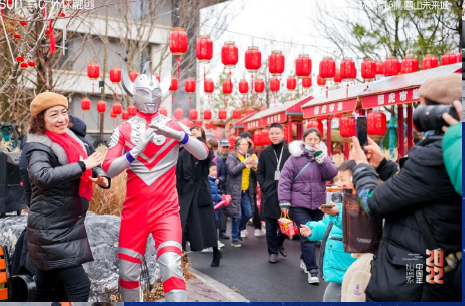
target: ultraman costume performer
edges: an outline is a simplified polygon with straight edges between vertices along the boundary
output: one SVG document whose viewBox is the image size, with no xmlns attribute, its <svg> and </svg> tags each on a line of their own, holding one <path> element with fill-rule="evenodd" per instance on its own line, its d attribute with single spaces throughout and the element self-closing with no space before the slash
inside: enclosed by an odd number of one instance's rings
<svg viewBox="0 0 465 306">
<path fill-rule="evenodd" d="M 123 301 L 141 301 L 140 277 L 142 260 L 145 253 L 148 235 L 151 233 L 155 241 L 156 254 L 162 277 L 166 301 L 186 301 L 186 286 L 181 267 L 182 237 L 178 198 L 176 187 L 175 171 L 180 145 L 201 161 L 206 159 L 209 152 L 207 146 L 191 135 L 187 127 L 158 113 L 163 98 L 159 81 L 152 75 L 152 62 L 146 62 L 143 73 L 132 82 L 129 78 L 125 66 L 122 72 L 122 85 L 126 93 L 131 96 L 138 111 L 136 116 L 123 123 L 114 131 L 103 166 L 110 176 L 115 177 L 127 168 L 127 192 L 122 211 L 118 254 L 119 262 L 119 283 Z"/>
</svg>

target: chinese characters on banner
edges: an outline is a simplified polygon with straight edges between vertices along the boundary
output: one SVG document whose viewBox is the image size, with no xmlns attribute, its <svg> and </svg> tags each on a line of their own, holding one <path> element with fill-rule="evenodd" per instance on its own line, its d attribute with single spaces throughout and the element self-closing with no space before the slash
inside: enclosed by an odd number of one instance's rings
<svg viewBox="0 0 465 306">
<path fill-rule="evenodd" d="M 259 128 L 263 127 L 262 126 L 262 121 L 260 118 L 259 120 L 255 120 L 247 123 L 245 123 L 245 130 L 251 130 Z"/>
<path fill-rule="evenodd" d="M 320 105 L 303 108 L 303 116 L 305 119 L 310 118 L 327 115 L 333 115 L 338 113 L 353 112 L 357 104 L 357 98 L 349 100 L 336 102 Z"/>
<path fill-rule="evenodd" d="M 362 103 L 362 108 L 367 109 L 384 106 L 399 104 L 416 102 L 420 100 L 419 88 L 411 88 L 413 89 L 408 89 L 392 92 L 366 96 L 361 97 Z"/>
<path fill-rule="evenodd" d="M 267 117 L 263 119 L 266 123 L 267 127 L 268 126 L 274 123 L 281 123 L 285 122 L 286 118 L 286 115 L 283 111 L 282 113 Z"/>
</svg>

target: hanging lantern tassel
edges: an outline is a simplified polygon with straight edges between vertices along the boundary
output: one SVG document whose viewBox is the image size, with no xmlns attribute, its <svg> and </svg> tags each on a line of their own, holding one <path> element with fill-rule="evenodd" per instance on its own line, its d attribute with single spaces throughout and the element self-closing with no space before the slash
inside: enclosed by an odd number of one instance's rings
<svg viewBox="0 0 465 306">
<path fill-rule="evenodd" d="M 347 84 L 346 93 L 346 98 L 348 98 L 348 92 L 349 84 Z"/>
<path fill-rule="evenodd" d="M 253 77 L 254 79 L 253 74 L 252 72 L 251 79 L 251 91 L 249 92 L 253 93 L 254 80 Z"/>
<path fill-rule="evenodd" d="M 326 98 L 328 98 L 328 86 L 326 86 Z"/>
<path fill-rule="evenodd" d="M 180 57 L 176 59 L 176 60 L 178 64 L 178 78 L 180 78 L 180 64 L 181 58 Z"/>
<path fill-rule="evenodd" d="M 192 97 L 193 96 L 189 95 L 189 100 L 190 108 L 192 108 Z"/>
<path fill-rule="evenodd" d="M 228 107 L 228 98 L 226 98 L 226 110 Z"/>
<path fill-rule="evenodd" d="M 92 84 L 92 95 L 94 92 L 94 81 Z"/>
<path fill-rule="evenodd" d="M 54 54 L 56 50 L 56 42 L 53 33 L 53 20 L 52 18 L 49 22 L 50 35 L 49 40 L 50 38 L 50 54 Z"/>
<path fill-rule="evenodd" d="M 243 104 L 243 108 L 245 108 L 245 102 L 244 95 L 242 100 Z"/>
<path fill-rule="evenodd" d="M 116 88 L 114 94 L 114 99 L 117 100 L 117 95 Z"/>
<path fill-rule="evenodd" d="M 174 94 L 172 94 L 172 105 L 174 105 Z"/>
<path fill-rule="evenodd" d="M 208 96 L 208 106 L 210 106 L 210 95 L 206 95 Z"/>
</svg>

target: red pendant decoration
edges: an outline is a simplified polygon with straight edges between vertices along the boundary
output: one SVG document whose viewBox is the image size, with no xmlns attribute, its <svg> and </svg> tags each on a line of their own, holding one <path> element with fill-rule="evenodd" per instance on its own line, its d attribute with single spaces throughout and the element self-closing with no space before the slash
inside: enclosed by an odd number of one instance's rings
<svg viewBox="0 0 465 306">
<path fill-rule="evenodd" d="M 317 77 L 317 85 L 320 86 L 325 86 L 326 84 L 326 80 L 319 75 Z"/>
<path fill-rule="evenodd" d="M 130 78 L 133 83 L 135 80 L 140 74 L 138 71 L 134 70 L 132 70 L 129 74 L 129 78 Z"/>
<path fill-rule="evenodd" d="M 312 78 L 310 77 L 308 78 L 303 78 L 302 81 L 302 87 L 305 88 L 310 88 L 312 85 Z"/>
<path fill-rule="evenodd" d="M 285 58 L 281 51 L 277 50 L 273 51 L 272 50 L 272 54 L 269 56 L 268 63 L 268 68 L 270 73 L 274 76 L 279 76 L 284 72 L 285 66 Z"/>
<path fill-rule="evenodd" d="M 124 110 L 123 112 L 122 110 L 121 116 L 122 114 L 122 119 L 126 121 L 127 120 L 129 119 L 129 115 L 128 111 Z"/>
<path fill-rule="evenodd" d="M 245 54 L 245 67 L 249 73 L 254 73 L 258 71 L 260 69 L 261 65 L 261 53 L 258 48 L 259 47 L 252 46 L 247 48 L 248 49 Z"/>
<path fill-rule="evenodd" d="M 81 100 L 81 107 L 83 111 L 87 111 L 90 110 L 91 106 L 91 100 L 88 98 L 86 97 Z"/>
<path fill-rule="evenodd" d="M 227 114 L 226 110 L 222 109 L 221 108 L 218 112 L 218 116 L 219 120 L 225 120 L 227 118 Z"/>
<path fill-rule="evenodd" d="M 258 131 L 258 130 L 253 133 L 253 137 L 254 145 L 256 146 L 260 146 L 264 145 L 262 143 L 262 135 L 261 131 Z"/>
<path fill-rule="evenodd" d="M 195 109 L 191 109 L 189 112 L 189 119 L 193 121 L 197 120 L 198 116 L 198 111 Z"/>
<path fill-rule="evenodd" d="M 379 75 L 384 75 L 384 63 L 385 62 L 380 61 L 376 62 L 376 75 L 381 76 Z"/>
<path fill-rule="evenodd" d="M 410 56 L 407 56 L 403 58 L 401 62 L 401 74 L 406 74 L 414 72 L 417 72 L 419 68 L 419 60 L 414 57 Z"/>
<path fill-rule="evenodd" d="M 441 66 L 449 65 L 452 64 L 457 63 L 457 56 L 453 53 L 447 52 L 449 53 L 445 53 L 441 58 Z"/>
<path fill-rule="evenodd" d="M 166 117 L 168 116 L 168 112 L 166 108 L 165 107 L 161 107 L 159 110 L 159 113 L 164 116 Z M 181 120 L 183 116 L 183 112 L 181 115 Z M 182 109 L 181 110 L 182 112 Z"/>
<path fill-rule="evenodd" d="M 212 58 L 213 54 L 213 43 L 209 35 L 200 35 L 197 40 L 196 45 L 196 55 L 199 62 L 204 64 L 208 64 Z"/>
<path fill-rule="evenodd" d="M 106 111 L 106 102 L 102 100 L 101 100 L 97 102 L 97 111 L 100 113 L 105 113 Z"/>
<path fill-rule="evenodd" d="M 184 117 L 183 110 L 180 108 L 176 108 L 174 112 L 174 116 L 176 120 L 180 120 Z"/>
<path fill-rule="evenodd" d="M 196 87 L 196 83 L 195 79 L 190 77 L 191 78 L 187 78 L 185 82 L 185 90 L 189 95 L 189 106 L 191 109 L 192 105 L 192 95 L 195 91 Z"/>
<path fill-rule="evenodd" d="M 242 98 L 242 102 L 244 109 L 245 107 L 245 97 L 248 93 L 249 89 L 249 87 L 248 83 L 246 79 L 241 79 L 239 83 L 239 92 L 243 95 Z"/>
<path fill-rule="evenodd" d="M 129 105 L 127 109 L 128 113 L 130 117 L 134 117 L 137 113 L 137 108 L 133 105 Z"/>
<path fill-rule="evenodd" d="M 212 116 L 212 114 L 211 110 L 208 110 L 208 109 L 204 111 L 204 120 L 211 120 Z"/>
<path fill-rule="evenodd" d="M 312 62 L 308 54 L 300 54 L 296 61 L 296 69 L 295 67 L 296 75 L 300 78 L 309 78 L 311 73 L 312 67 Z"/>
<path fill-rule="evenodd" d="M 265 83 L 263 79 L 256 79 L 254 83 L 254 87 L 255 87 L 254 89 L 256 93 L 263 93 L 263 92 L 265 88 Z"/>
<path fill-rule="evenodd" d="M 223 93 L 226 97 L 226 100 L 225 107 L 228 108 L 228 96 L 232 93 L 233 87 L 233 83 L 232 85 L 231 79 L 226 79 L 223 83 L 222 85 Z"/>
<path fill-rule="evenodd" d="M 121 103 L 117 102 L 115 102 L 112 107 L 112 111 L 117 115 L 121 114 L 122 112 L 122 107 Z"/>
<path fill-rule="evenodd" d="M 234 109 L 232 115 L 234 120 L 235 119 L 240 119 L 241 117 L 241 110 L 239 109 Z"/>
<path fill-rule="evenodd" d="M 340 117 L 339 123 L 340 135 L 343 137 L 350 137 L 355 136 L 355 117 L 342 117 L 341 119 Z"/>
<path fill-rule="evenodd" d="M 340 83 L 342 82 L 342 78 L 341 74 L 340 69 L 336 69 L 335 75 L 333 79 L 334 82 L 336 83 Z"/>
<path fill-rule="evenodd" d="M 174 56 L 178 56 L 180 57 L 175 60 L 178 62 L 178 79 L 180 76 L 180 65 L 181 57 L 187 52 L 188 48 L 188 38 L 187 34 L 184 30 L 183 28 L 175 27 L 169 35 L 169 46 L 170 50 Z"/>
<path fill-rule="evenodd" d="M 99 77 L 100 70 L 98 64 L 94 62 L 92 62 L 88 64 L 87 69 L 87 74 L 89 78 L 93 81 L 97 80 Z M 92 93 L 94 93 L 94 82 L 92 82 Z"/>
<path fill-rule="evenodd" d="M 280 82 L 278 78 L 271 78 L 270 81 L 270 89 L 272 92 L 277 93 L 280 89 Z"/>
<path fill-rule="evenodd" d="M 372 81 L 375 78 L 377 65 L 375 61 L 369 57 L 365 57 L 362 62 L 361 65 L 361 75 L 363 79 L 368 82 Z"/>
</svg>

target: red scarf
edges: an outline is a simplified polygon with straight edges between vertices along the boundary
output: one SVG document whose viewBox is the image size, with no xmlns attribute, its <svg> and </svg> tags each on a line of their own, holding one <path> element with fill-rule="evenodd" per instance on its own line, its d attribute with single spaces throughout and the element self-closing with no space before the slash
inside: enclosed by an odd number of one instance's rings
<svg viewBox="0 0 465 306">
<path fill-rule="evenodd" d="M 82 159 L 86 159 L 88 156 L 81 144 L 72 137 L 66 133 L 62 134 L 46 131 L 45 134 L 54 142 L 61 146 L 65 150 L 68 160 L 69 164 L 77 162 Z M 80 179 L 79 192 L 80 197 L 84 197 L 90 201 L 92 198 L 92 181 L 88 178 L 92 176 L 92 170 L 88 168 L 82 175 Z"/>
</svg>

